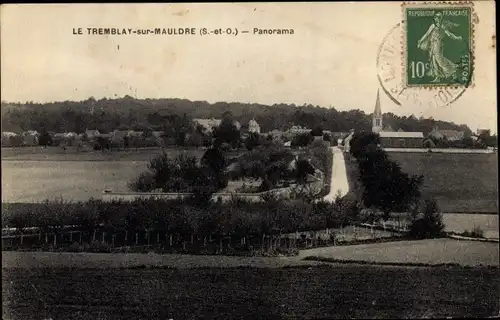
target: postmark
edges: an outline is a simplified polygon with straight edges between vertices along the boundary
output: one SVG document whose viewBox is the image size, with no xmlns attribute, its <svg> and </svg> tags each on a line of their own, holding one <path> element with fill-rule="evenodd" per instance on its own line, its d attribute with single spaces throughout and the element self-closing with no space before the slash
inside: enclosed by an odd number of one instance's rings
<svg viewBox="0 0 500 320">
<path fill-rule="evenodd" d="M 429 3 L 403 4 L 403 26 L 402 30 L 404 61 L 404 80 L 407 87 L 429 87 L 442 86 L 451 87 L 455 86 L 468 87 L 472 81 L 473 63 L 473 7 L 471 3 L 461 2 L 446 2 L 442 3 Z"/>
</svg>

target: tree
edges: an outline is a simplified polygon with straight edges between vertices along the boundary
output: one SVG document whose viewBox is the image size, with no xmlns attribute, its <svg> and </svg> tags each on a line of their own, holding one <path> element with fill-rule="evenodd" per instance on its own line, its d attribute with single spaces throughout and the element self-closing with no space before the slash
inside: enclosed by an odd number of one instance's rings
<svg viewBox="0 0 500 320">
<path fill-rule="evenodd" d="M 252 150 L 256 147 L 258 147 L 261 143 L 259 134 L 254 132 L 251 132 L 245 142 L 245 145 L 248 150 Z"/>
<path fill-rule="evenodd" d="M 310 134 L 308 133 L 304 133 L 302 134 L 298 134 L 293 137 L 291 143 L 292 146 L 297 147 L 303 147 L 307 146 L 314 141 L 314 137 Z"/>
<path fill-rule="evenodd" d="M 423 182 L 423 176 L 414 176 L 410 177 L 402 171 L 398 164 L 389 160 L 383 150 L 377 150 L 365 154 L 366 160 L 359 163 L 360 167 L 361 179 L 364 187 L 363 194 L 363 200 L 366 207 L 375 207 L 381 210 L 384 214 L 385 219 L 389 218 L 390 212 L 397 211 L 405 211 L 420 198 L 420 188 Z"/>
<path fill-rule="evenodd" d="M 326 133 L 323 133 L 323 141 L 334 142 L 331 140 L 333 140 L 330 134 Z"/>
<path fill-rule="evenodd" d="M 422 218 L 416 217 L 412 222 L 410 226 L 409 235 L 413 237 L 418 239 L 429 238 L 433 238 L 438 237 L 442 235 L 445 227 L 442 220 L 442 216 L 439 211 L 436 201 L 433 199 L 427 199 L 424 203 L 424 210 Z"/>
<path fill-rule="evenodd" d="M 201 160 L 202 165 L 206 166 L 215 172 L 219 173 L 224 171 L 224 170 L 227 165 L 227 161 L 226 157 L 219 147 L 218 148 L 214 147 L 207 150 L 204 154 Z"/>
<path fill-rule="evenodd" d="M 360 179 L 363 185 L 363 202 L 366 207 L 370 208 L 374 207 L 380 209 L 384 214 L 384 219 L 388 219 L 391 212 L 396 211 L 406 211 L 418 201 L 421 195 L 420 189 L 423 182 L 423 176 L 410 176 L 402 171 L 401 167 L 396 163 L 389 159 L 386 152 L 378 146 L 378 135 L 367 133 L 361 133 L 354 136 L 351 142 L 351 152 L 357 161 L 360 173 Z"/>
<path fill-rule="evenodd" d="M 323 129 L 319 126 L 315 127 L 315 128 L 311 130 L 310 134 L 314 137 L 319 137 L 323 136 Z"/>
<path fill-rule="evenodd" d="M 296 177 L 297 181 L 301 184 L 303 184 L 307 182 L 307 175 L 311 173 L 311 175 L 315 173 L 315 169 L 314 168 L 310 163 L 310 162 L 304 159 L 302 159 L 297 161 L 296 173 Z"/>
<path fill-rule="evenodd" d="M 39 138 L 39 145 L 44 146 L 48 146 L 52 145 L 53 141 L 52 136 L 46 131 L 42 131 L 42 132 Z"/>
<path fill-rule="evenodd" d="M 226 115 L 222 120 L 219 126 L 214 129 L 213 135 L 215 139 L 215 145 L 220 146 L 224 143 L 228 143 L 234 148 L 238 147 L 241 139 L 240 130 L 238 130 L 231 117 Z"/>
<path fill-rule="evenodd" d="M 165 187 L 168 181 L 173 177 L 174 169 L 175 164 L 170 158 L 167 153 L 163 152 L 163 153 L 152 159 L 149 161 L 148 168 L 152 175 L 154 179 L 154 189 Z"/>
<path fill-rule="evenodd" d="M 360 132 L 356 132 L 353 136 L 350 143 L 350 153 L 356 158 L 362 154 L 367 148 L 373 148 L 380 144 L 380 138 L 378 134 L 374 133 Z"/>
<path fill-rule="evenodd" d="M 190 135 L 188 139 L 188 144 L 192 146 L 199 147 L 203 145 L 203 135 L 198 132 L 199 131 L 196 131 L 191 134 Z"/>
</svg>

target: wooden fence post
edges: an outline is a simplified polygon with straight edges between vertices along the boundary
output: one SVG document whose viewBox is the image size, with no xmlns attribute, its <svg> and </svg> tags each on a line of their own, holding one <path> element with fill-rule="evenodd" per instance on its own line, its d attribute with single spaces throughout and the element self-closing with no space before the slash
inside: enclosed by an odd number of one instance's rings
<svg viewBox="0 0 500 320">
<path fill-rule="evenodd" d="M 135 240 L 136 243 L 136 247 L 138 244 L 138 232 L 136 232 L 136 240 L 135 238 L 136 242 Z"/>
<path fill-rule="evenodd" d="M 21 232 L 20 240 L 20 244 L 23 245 L 23 237 L 24 237 L 22 233 Z"/>
<path fill-rule="evenodd" d="M 116 235 L 114 233 L 112 236 L 112 246 L 114 249 L 115 245 L 115 239 Z"/>
<path fill-rule="evenodd" d="M 169 238 L 170 247 L 172 247 L 173 243 L 173 236 L 174 235 L 170 234 L 170 240 Z"/>
</svg>

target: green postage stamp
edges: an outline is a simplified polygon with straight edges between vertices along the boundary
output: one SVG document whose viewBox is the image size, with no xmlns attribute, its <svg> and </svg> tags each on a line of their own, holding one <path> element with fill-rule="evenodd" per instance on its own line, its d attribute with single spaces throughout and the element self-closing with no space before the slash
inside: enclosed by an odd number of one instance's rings
<svg viewBox="0 0 500 320">
<path fill-rule="evenodd" d="M 472 79 L 473 65 L 473 8 L 471 4 L 459 2 L 438 3 L 403 4 L 403 11 L 404 16 L 403 41 L 405 59 L 404 64 L 404 77 L 407 87 L 461 86 L 468 87 Z"/>
</svg>

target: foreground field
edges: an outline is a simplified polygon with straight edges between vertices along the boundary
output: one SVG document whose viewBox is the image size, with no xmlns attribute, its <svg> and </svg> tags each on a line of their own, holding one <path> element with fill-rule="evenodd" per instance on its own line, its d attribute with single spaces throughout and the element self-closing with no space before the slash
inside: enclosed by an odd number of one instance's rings
<svg viewBox="0 0 500 320">
<path fill-rule="evenodd" d="M 496 270 L 448 268 L 388 268 L 347 266 L 340 267 L 323 266 L 319 267 L 272 269 L 242 268 L 232 269 L 146 269 L 124 270 L 114 269 L 102 270 L 34 269 L 30 271 L 19 269 L 4 269 L 2 273 L 2 287 L 3 319 L 156 319 L 196 319 L 203 318 L 222 319 L 243 318 L 266 319 L 303 318 L 417 318 L 428 317 L 483 317 L 498 314 L 500 297 L 499 290 L 500 278 Z"/>
<path fill-rule="evenodd" d="M 140 266 L 178 268 L 219 267 L 227 268 L 248 266 L 268 268 L 308 265 L 314 262 L 303 260 L 308 257 L 318 257 L 323 259 L 331 259 L 351 261 L 366 261 L 378 263 L 386 263 L 403 264 L 401 263 L 434 265 L 445 264 L 455 264 L 463 266 L 499 266 L 499 258 L 498 243 L 452 240 L 454 239 L 431 239 L 415 241 L 400 241 L 341 246 L 333 246 L 313 249 L 301 250 L 298 256 L 280 257 L 245 257 L 213 255 L 160 254 L 122 253 L 68 253 L 3 251 L 2 256 L 2 268 L 38 268 L 42 267 L 59 268 L 127 268 Z"/>
<path fill-rule="evenodd" d="M 388 154 L 391 159 L 401 164 L 403 171 L 412 174 L 424 175 L 423 193 L 434 197 L 437 201 L 440 209 L 444 212 L 468 212 L 472 213 L 483 212 L 498 212 L 498 161 L 497 154 L 456 154 L 434 153 L 417 153 L 389 152 Z"/>
</svg>

